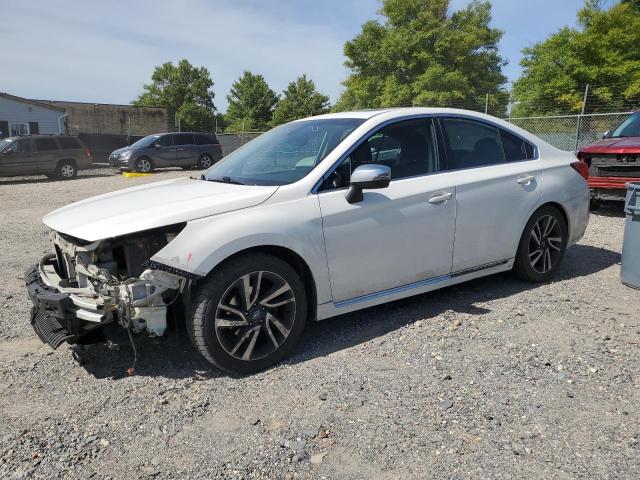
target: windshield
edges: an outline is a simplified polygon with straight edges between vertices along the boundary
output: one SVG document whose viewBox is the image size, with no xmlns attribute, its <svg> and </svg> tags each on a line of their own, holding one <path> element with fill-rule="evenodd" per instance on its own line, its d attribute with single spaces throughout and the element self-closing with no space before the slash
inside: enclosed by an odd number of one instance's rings
<svg viewBox="0 0 640 480">
<path fill-rule="evenodd" d="M 3 139 L 5 140 L 0 140 L 0 152 L 2 151 L 9 145 L 13 142 L 11 139 Z"/>
<path fill-rule="evenodd" d="M 148 147 L 154 144 L 161 137 L 158 135 L 149 135 L 133 143 L 131 147 L 141 148 L 139 147 Z"/>
<path fill-rule="evenodd" d="M 283 185 L 293 183 L 303 178 L 341 142 L 349 134 L 365 121 L 362 119 L 321 119 L 294 122 L 280 126 L 256 138 L 240 149 L 233 152 L 210 168 L 204 175 L 207 180 L 256 185 Z"/>
<path fill-rule="evenodd" d="M 609 134 L 607 138 L 634 137 L 640 136 L 640 111 L 630 116 Z"/>
</svg>

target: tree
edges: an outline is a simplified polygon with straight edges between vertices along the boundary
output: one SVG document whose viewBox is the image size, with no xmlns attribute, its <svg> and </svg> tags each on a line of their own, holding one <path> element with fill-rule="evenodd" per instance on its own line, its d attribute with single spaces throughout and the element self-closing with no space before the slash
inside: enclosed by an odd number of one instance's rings
<svg viewBox="0 0 640 480">
<path fill-rule="evenodd" d="M 523 74 L 514 84 L 513 95 L 517 101 L 513 115 L 538 115 L 576 113 L 581 111 L 586 85 L 590 87 L 586 111 L 591 113 L 632 109 L 640 106 L 640 0 L 625 0 L 607 9 L 603 9 L 599 0 L 587 0 L 584 7 L 578 12 L 578 28 L 565 27 L 542 42 L 523 50 L 524 57 L 521 63 Z"/>
<path fill-rule="evenodd" d="M 278 97 L 274 91 L 268 86 L 263 76 L 254 74 L 249 71 L 245 71 L 241 77 L 232 84 L 231 90 L 227 98 L 229 103 L 226 117 L 229 125 L 227 128 L 234 131 L 240 130 L 243 126 L 245 130 L 263 130 L 267 128 L 272 119 L 274 108 L 278 101 Z"/>
<path fill-rule="evenodd" d="M 144 92 L 132 103 L 136 106 L 161 106 L 168 107 L 175 112 L 176 119 L 180 121 L 181 130 L 211 130 L 215 111 L 213 85 L 209 72 L 205 67 L 194 67 L 185 58 L 176 65 L 168 61 L 155 68 L 151 78 L 152 82 L 144 85 Z"/>
<path fill-rule="evenodd" d="M 297 119 L 329 112 L 329 97 L 317 91 L 315 84 L 312 80 L 307 78 L 306 73 L 288 85 L 274 112 L 274 124 L 279 124 L 288 122 Z"/>
<path fill-rule="evenodd" d="M 502 36 L 502 32 L 489 26 L 491 19 L 491 3 L 474 0 L 466 8 L 450 13 L 450 0 L 385 0 L 379 13 L 387 19 L 382 23 L 374 19 L 365 23 L 360 34 L 344 45 L 344 53 L 347 58 L 345 64 L 352 72 L 344 83 L 345 90 L 336 106 L 336 110 L 398 106 L 461 106 L 484 109 L 487 93 L 493 110 L 503 107 L 505 94 L 503 86 L 506 81 L 501 69 L 506 63 L 498 54 L 498 43 Z"/>
</svg>

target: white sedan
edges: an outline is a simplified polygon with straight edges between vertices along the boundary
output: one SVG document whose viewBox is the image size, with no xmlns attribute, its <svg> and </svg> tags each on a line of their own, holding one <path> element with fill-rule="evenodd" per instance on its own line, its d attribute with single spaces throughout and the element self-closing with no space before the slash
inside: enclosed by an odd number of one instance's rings
<svg viewBox="0 0 640 480">
<path fill-rule="evenodd" d="M 586 165 L 525 131 L 496 118 L 472 112 L 447 109 L 413 108 L 329 114 L 288 123 L 260 136 L 207 170 L 200 179 L 182 178 L 140 186 L 92 198 L 58 209 L 43 218 L 56 248 L 28 274 L 27 287 L 34 304 L 32 323 L 40 338 L 55 348 L 64 342 L 75 343 L 94 330 L 114 322 L 135 333 L 162 336 L 175 319 L 184 317 L 192 342 L 202 356 L 223 370 L 247 373 L 267 368 L 282 359 L 296 344 L 307 321 L 322 319 L 509 270 L 524 281 L 546 282 L 559 270 L 566 248 L 583 237 L 588 220 L 589 195 Z"/>
</svg>

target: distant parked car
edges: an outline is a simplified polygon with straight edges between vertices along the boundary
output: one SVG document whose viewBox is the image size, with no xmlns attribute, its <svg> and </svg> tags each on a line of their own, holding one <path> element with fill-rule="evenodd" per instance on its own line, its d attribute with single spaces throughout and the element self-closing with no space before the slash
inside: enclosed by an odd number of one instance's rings
<svg viewBox="0 0 640 480">
<path fill-rule="evenodd" d="M 592 206 L 596 207 L 601 200 L 615 200 L 624 201 L 626 194 L 625 183 L 640 180 L 640 112 L 636 112 L 625 120 L 619 126 L 604 134 L 603 140 L 583 148 L 579 152 L 578 157 L 589 166 L 589 185 L 591 192 Z"/>
<path fill-rule="evenodd" d="M 149 172 L 157 168 L 169 167 L 194 168 L 207 169 L 222 158 L 222 149 L 215 134 L 201 133 L 169 133 L 149 135 L 126 147 L 116 150 L 109 155 L 109 166 L 125 171 Z"/>
<path fill-rule="evenodd" d="M 92 168 L 93 159 L 90 151 L 78 137 L 62 135 L 33 135 L 20 137 L 10 137 L 0 140 L 0 176 L 46 175 L 52 177 L 67 179 L 75 177 L 80 169 Z"/>
</svg>

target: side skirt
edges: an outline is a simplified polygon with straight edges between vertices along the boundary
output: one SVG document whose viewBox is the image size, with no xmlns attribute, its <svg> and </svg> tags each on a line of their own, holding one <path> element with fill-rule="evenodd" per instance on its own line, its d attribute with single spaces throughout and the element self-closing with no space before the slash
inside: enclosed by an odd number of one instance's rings
<svg viewBox="0 0 640 480">
<path fill-rule="evenodd" d="M 343 314 L 421 294 L 461 283 L 478 278 L 512 270 L 515 259 L 509 259 L 496 262 L 424 280 L 410 284 L 338 302 L 330 302 L 318 305 L 317 319 L 322 320 Z"/>
</svg>

